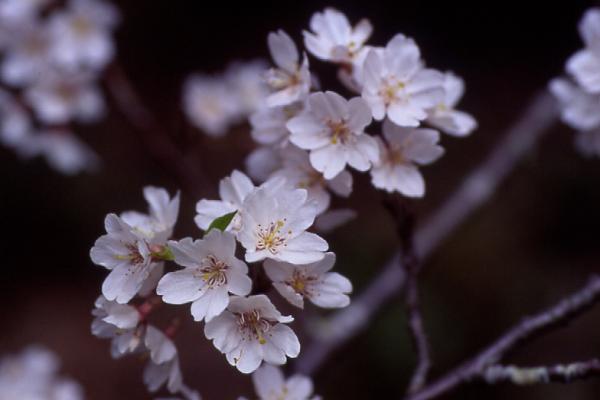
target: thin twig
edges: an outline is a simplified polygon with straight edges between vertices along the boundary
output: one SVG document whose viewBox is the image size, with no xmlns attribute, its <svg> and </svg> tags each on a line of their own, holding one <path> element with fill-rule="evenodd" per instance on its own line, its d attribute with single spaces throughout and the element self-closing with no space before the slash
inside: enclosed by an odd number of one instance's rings
<svg viewBox="0 0 600 400">
<path fill-rule="evenodd" d="M 415 251 L 414 242 L 415 223 L 416 217 L 407 200 L 397 196 L 385 195 L 383 204 L 395 221 L 397 233 L 400 241 L 400 263 L 399 267 L 403 268 L 407 276 L 404 300 L 407 314 L 408 326 L 415 348 L 417 362 L 407 390 L 409 394 L 418 391 L 425 383 L 431 365 L 430 348 L 422 317 L 419 297 L 418 272 L 420 268 L 419 260 Z"/>
<path fill-rule="evenodd" d="M 523 385 L 545 384 L 554 382 L 563 383 L 570 383 L 579 380 L 583 380 L 600 376 L 600 360 L 596 359 L 591 360 L 566 364 L 560 364 L 549 366 L 523 367 L 514 366 L 494 365 L 487 368 L 482 375 L 482 379 L 489 384 L 495 384 L 505 382 L 511 383 L 517 385 Z"/>
<path fill-rule="evenodd" d="M 555 101 L 550 93 L 543 91 L 530 104 L 520 118 L 508 131 L 504 137 L 484 162 L 466 177 L 461 185 L 427 222 L 415 233 L 415 243 L 416 253 L 422 263 L 438 247 L 441 242 L 469 216 L 490 198 L 499 185 L 556 121 L 557 113 Z M 334 351 L 363 330 L 376 312 L 403 288 L 406 276 L 403 269 L 399 268 L 400 254 L 396 253 L 361 294 L 354 298 L 351 305 L 335 314 L 315 327 L 315 341 L 304 350 L 296 365 L 297 370 L 305 374 L 313 374 Z"/>
<path fill-rule="evenodd" d="M 415 394 L 407 398 L 407 400 L 426 400 L 434 398 L 452 390 L 461 384 L 482 376 L 487 369 L 499 362 L 509 352 L 524 342 L 549 331 L 560 325 L 565 324 L 592 306 L 600 300 L 600 277 L 593 275 L 587 285 L 548 309 L 536 315 L 527 318 L 509 330 L 493 343 L 477 355 L 456 368 Z"/>
<path fill-rule="evenodd" d="M 125 117 L 129 123 L 139 135 L 142 143 L 150 154 L 161 166 L 165 170 L 174 177 L 181 189 L 197 199 L 206 189 L 211 187 L 211 182 L 202 170 L 198 162 L 190 162 L 171 139 L 170 135 L 161 125 L 151 112 L 146 108 L 137 92 L 121 67 L 113 63 L 106 71 L 105 79 L 108 91 L 117 108 Z"/>
</svg>

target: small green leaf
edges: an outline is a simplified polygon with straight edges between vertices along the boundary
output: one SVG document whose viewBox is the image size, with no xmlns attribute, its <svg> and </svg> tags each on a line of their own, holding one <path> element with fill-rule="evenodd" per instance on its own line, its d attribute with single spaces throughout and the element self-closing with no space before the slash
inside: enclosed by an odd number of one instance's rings
<svg viewBox="0 0 600 400">
<path fill-rule="evenodd" d="M 217 229 L 221 231 L 225 231 L 225 230 L 229 225 L 237 213 L 237 211 L 233 211 L 233 212 L 223 215 L 219 217 L 212 221 L 212 222 L 209 226 L 206 231 L 206 235 L 210 230 L 214 229 Z"/>
</svg>

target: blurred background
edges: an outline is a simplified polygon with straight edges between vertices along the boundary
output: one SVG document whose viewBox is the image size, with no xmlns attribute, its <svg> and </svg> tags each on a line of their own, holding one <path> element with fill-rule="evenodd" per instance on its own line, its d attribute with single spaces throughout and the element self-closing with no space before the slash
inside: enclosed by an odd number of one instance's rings
<svg viewBox="0 0 600 400">
<path fill-rule="evenodd" d="M 213 184 L 199 189 L 205 196 L 214 197 L 218 180 L 243 163 L 253 144 L 244 125 L 222 139 L 214 139 L 186 126 L 180 105 L 182 81 L 193 71 L 220 72 L 233 60 L 268 57 L 266 34 L 283 27 L 298 43 L 312 13 L 331 5 L 346 13 L 353 22 L 367 16 L 375 27 L 371 43 L 384 44 L 398 31 L 416 39 L 429 66 L 455 72 L 464 78 L 468 88 L 460 108 L 474 114 L 481 127 L 466 140 L 443 136 L 446 156 L 424 171 L 429 189 L 426 197 L 415 204 L 420 219 L 425 219 L 454 189 L 468 171 L 479 163 L 536 92 L 562 72 L 565 59 L 581 46 L 576 23 L 593 1 L 545 2 L 408 2 L 386 1 L 350 2 L 211 2 L 114 0 L 124 16 L 116 37 L 119 61 L 145 102 L 185 153 L 197 159 Z M 139 137 L 118 113 L 110 111 L 106 119 L 97 124 L 76 130 L 100 155 L 104 164 L 98 173 L 67 177 L 52 171 L 41 159 L 23 163 L 10 151 L 0 148 L 0 168 L 4 175 L 0 198 L 2 223 L 0 293 L 0 354 L 13 353 L 31 343 L 41 343 L 55 350 L 63 360 L 63 372 L 82 383 L 89 399 L 149 399 L 141 378 L 143 362 L 133 357 L 112 361 L 108 343 L 90 335 L 91 310 L 106 271 L 89 260 L 89 249 L 102 232 L 105 213 L 147 208 L 141 193 L 143 185 L 162 185 L 175 192 L 179 184 L 148 154 Z M 432 376 L 437 376 L 478 351 L 525 315 L 542 309 L 583 284 L 591 272 L 600 272 L 598 230 L 600 220 L 600 159 L 583 159 L 573 148 L 573 131 L 558 123 L 494 196 L 433 254 L 422 277 L 422 303 L 435 359 Z M 400 298 L 383 309 L 367 331 L 334 355 L 315 377 L 316 392 L 328 399 L 396 398 L 404 390 L 415 362 Z M 327 237 L 338 256 L 338 271 L 350 277 L 358 294 L 395 250 L 396 242 L 393 225 L 366 176 L 357 175 L 353 197 L 337 203 L 358 210 L 358 218 Z M 203 336 L 201 324 L 194 324 L 185 307 L 178 307 L 184 326 L 177 338 L 185 380 L 209 399 L 230 399 L 253 393 L 250 379 L 234 370 Z M 523 365 L 566 362 L 592 358 L 600 354 L 600 306 L 567 326 L 518 350 L 506 361 Z M 599 399 L 600 382 L 589 381 L 572 384 L 528 387 L 465 385 L 444 399 Z M 184 192 L 176 237 L 201 235 L 192 220 L 197 199 Z M 320 75 L 325 87 L 338 88 L 333 67 L 311 60 L 312 68 Z"/>
</svg>

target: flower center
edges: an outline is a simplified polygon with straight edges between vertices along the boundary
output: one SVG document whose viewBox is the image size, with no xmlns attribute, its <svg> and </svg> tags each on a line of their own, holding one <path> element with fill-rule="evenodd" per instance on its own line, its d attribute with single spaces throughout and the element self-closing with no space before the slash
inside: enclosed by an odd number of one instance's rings
<svg viewBox="0 0 600 400">
<path fill-rule="evenodd" d="M 131 264 L 135 266 L 144 263 L 144 258 L 138 249 L 136 245 L 132 243 L 125 244 L 125 246 L 129 252 L 127 255 L 115 255 L 115 258 L 121 260 L 129 260 Z"/>
<path fill-rule="evenodd" d="M 349 141 L 350 137 L 351 137 L 351 133 L 344 121 L 340 121 L 328 120 L 326 123 L 330 130 L 331 136 L 330 140 L 331 144 L 337 144 L 339 143 L 344 144 Z"/>
<path fill-rule="evenodd" d="M 258 240 L 256 246 L 256 250 L 267 250 L 273 254 L 276 254 L 281 246 L 286 246 L 287 237 L 292 234 L 291 230 L 288 231 L 286 237 L 281 231 L 286 222 L 285 217 L 283 220 L 279 220 L 275 222 L 271 222 L 266 228 L 262 224 L 258 224 L 258 233 L 257 231 Z"/>
<path fill-rule="evenodd" d="M 310 288 L 312 284 L 317 278 L 313 276 L 306 275 L 300 271 L 296 270 L 293 274 L 292 278 L 286 282 L 295 292 L 303 296 L 310 295 Z"/>
<path fill-rule="evenodd" d="M 202 266 L 198 269 L 198 273 L 197 277 L 199 277 L 204 280 L 209 287 L 222 286 L 227 284 L 227 280 L 226 271 L 228 267 L 226 264 L 218 259 L 214 255 L 210 255 L 202 260 Z"/>
<path fill-rule="evenodd" d="M 380 91 L 380 95 L 383 99 L 386 105 L 388 105 L 396 101 L 400 98 L 399 94 L 406 88 L 406 84 L 402 81 L 395 78 L 390 78 L 385 83 Z"/>
<path fill-rule="evenodd" d="M 71 24 L 72 28 L 76 35 L 80 37 L 84 37 L 88 35 L 92 30 L 92 25 L 88 19 L 82 16 L 78 16 L 72 20 Z"/>
<path fill-rule="evenodd" d="M 261 318 L 259 310 L 253 310 L 245 313 L 237 314 L 237 324 L 244 337 L 249 340 L 258 340 L 260 344 L 265 344 L 267 340 L 263 337 L 271 328 L 271 322 L 266 319 Z"/>
</svg>

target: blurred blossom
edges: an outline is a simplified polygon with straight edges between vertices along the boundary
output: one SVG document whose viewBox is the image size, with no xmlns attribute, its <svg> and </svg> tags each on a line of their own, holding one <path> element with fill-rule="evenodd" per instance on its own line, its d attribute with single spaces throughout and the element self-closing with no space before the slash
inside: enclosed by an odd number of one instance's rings
<svg viewBox="0 0 600 400">
<path fill-rule="evenodd" d="M 84 397 L 82 388 L 75 381 L 58 376 L 59 360 L 53 353 L 39 346 L 31 346 L 15 357 L 11 355 L 0 358 L 0 399 L 15 400 L 19 399 L 26 400 L 82 400 Z"/>
<path fill-rule="evenodd" d="M 320 400 L 322 397 L 313 395 L 313 384 L 310 378 L 302 375 L 294 375 L 286 380 L 280 369 L 271 365 L 266 364 L 261 367 L 252 375 L 252 379 L 256 393 L 258 396 L 259 400 L 270 400 L 274 399 L 283 400 Z"/>
<path fill-rule="evenodd" d="M 88 123 L 98 120 L 104 114 L 104 100 L 102 94 L 96 84 L 95 77 L 87 73 L 72 74 L 67 76 L 53 71 L 49 71 L 25 92 L 25 99 L 33 109 L 41 122 L 49 124 L 65 124 L 71 121 Z"/>
</svg>

